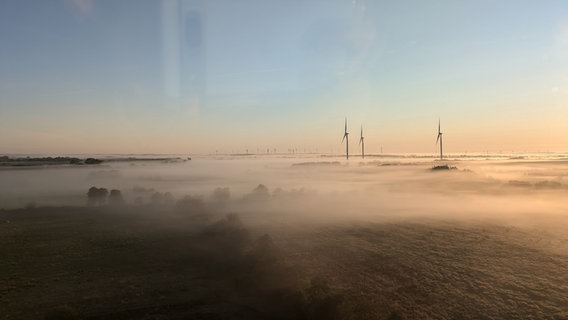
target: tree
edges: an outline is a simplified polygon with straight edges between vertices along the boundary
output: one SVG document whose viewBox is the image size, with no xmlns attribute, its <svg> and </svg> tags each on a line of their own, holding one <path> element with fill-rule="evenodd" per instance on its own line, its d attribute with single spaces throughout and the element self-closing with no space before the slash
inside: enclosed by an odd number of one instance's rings
<svg viewBox="0 0 568 320">
<path fill-rule="evenodd" d="M 174 204 L 175 200 L 173 196 L 170 192 L 166 192 L 163 196 L 163 200 L 164 204 L 169 205 L 170 205 Z"/>
<path fill-rule="evenodd" d="M 230 190 L 228 187 L 220 188 L 221 187 L 214 189 L 213 194 L 213 198 L 215 201 L 222 202 L 230 200 Z"/>
<path fill-rule="evenodd" d="M 151 197 L 151 200 L 152 204 L 157 205 L 161 205 L 163 202 L 163 198 L 164 198 L 163 194 L 159 192 L 155 192 Z"/>
<path fill-rule="evenodd" d="M 244 197 L 247 200 L 266 200 L 270 198 L 270 194 L 268 188 L 262 184 L 259 184 L 256 188 L 252 190 L 252 192 Z"/>
<path fill-rule="evenodd" d="M 108 194 L 108 190 L 105 188 L 98 188 L 93 186 L 89 189 L 87 194 L 88 198 L 88 205 L 100 205 L 105 203 Z"/>
<path fill-rule="evenodd" d="M 108 200 L 109 200 L 109 204 L 114 205 L 122 205 L 124 204 L 124 200 L 120 190 L 114 189 L 110 191 L 110 194 Z"/>
<path fill-rule="evenodd" d="M 206 213 L 206 210 L 205 205 L 202 199 L 186 195 L 185 197 L 177 201 L 177 207 L 180 212 L 196 214 Z"/>
</svg>

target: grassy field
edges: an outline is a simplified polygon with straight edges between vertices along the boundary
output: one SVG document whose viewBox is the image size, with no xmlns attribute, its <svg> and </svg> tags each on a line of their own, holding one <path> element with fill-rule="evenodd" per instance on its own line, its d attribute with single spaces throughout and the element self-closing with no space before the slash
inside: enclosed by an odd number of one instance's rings
<svg viewBox="0 0 568 320">
<path fill-rule="evenodd" d="M 414 222 L 359 224 L 322 226 L 310 231 L 287 236 L 282 245 L 296 265 L 307 272 L 306 276 L 319 276 L 328 279 L 333 287 L 351 300 L 366 305 L 371 314 L 379 318 L 394 313 L 410 319 L 528 319 L 568 319 L 568 256 L 551 252 L 541 245 L 542 235 L 536 236 L 517 228 L 485 224 L 477 225 L 429 221 Z"/>
<path fill-rule="evenodd" d="M 546 241 L 563 241 L 515 227 L 494 224 L 449 222 L 431 220 L 361 223 L 307 223 L 300 227 L 278 223 L 249 227 L 236 216 L 215 216 L 195 208 L 187 209 L 144 206 L 118 207 L 69 207 L 35 208 L 0 211 L 0 307 L 3 319 L 340 319 L 524 319 L 568 319 L 568 255 L 549 250 Z"/>
<path fill-rule="evenodd" d="M 313 288 L 309 283 L 303 287 L 299 275 L 285 261 L 268 235 L 254 233 L 245 228 L 237 216 L 218 217 L 213 221 L 213 217 L 194 209 L 138 207 L 106 208 L 97 207 L 60 207 L 0 211 L 0 274 L 0 301 L 3 319 L 65 319 L 69 318 L 88 319 L 277 319 L 313 318 L 313 314 L 326 300 L 329 289 L 323 283 L 322 299 L 314 300 L 302 288 Z"/>
</svg>

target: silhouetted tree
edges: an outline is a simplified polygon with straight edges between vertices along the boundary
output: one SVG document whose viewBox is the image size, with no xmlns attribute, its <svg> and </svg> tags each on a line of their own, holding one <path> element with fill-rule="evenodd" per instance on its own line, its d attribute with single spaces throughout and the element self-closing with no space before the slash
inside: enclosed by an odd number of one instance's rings
<svg viewBox="0 0 568 320">
<path fill-rule="evenodd" d="M 287 195 L 287 192 L 282 189 L 283 188 L 278 187 L 277 188 L 273 190 L 272 195 L 274 198 L 278 198 L 283 197 Z"/>
<path fill-rule="evenodd" d="M 259 184 L 251 193 L 245 196 L 245 199 L 250 200 L 265 200 L 270 198 L 270 194 L 268 188 L 262 184 Z"/>
<path fill-rule="evenodd" d="M 164 204 L 170 205 L 174 203 L 174 199 L 173 195 L 169 192 L 166 192 L 163 196 L 163 200 Z"/>
<path fill-rule="evenodd" d="M 88 200 L 87 201 L 88 205 L 94 205 L 97 203 L 98 197 L 98 188 L 94 187 L 89 188 L 89 189 L 87 193 Z"/>
<path fill-rule="evenodd" d="M 110 191 L 110 194 L 108 199 L 110 204 L 113 205 L 122 205 L 124 204 L 124 200 L 120 190 L 114 189 Z"/>
<path fill-rule="evenodd" d="M 216 188 L 213 192 L 213 199 L 220 202 L 227 201 L 230 199 L 230 189 L 227 187 L 223 187 L 225 188 Z"/>
<path fill-rule="evenodd" d="M 299 189 L 292 189 L 288 191 L 280 188 L 276 188 L 272 193 L 272 197 L 277 199 L 292 198 L 297 198 L 301 197 L 305 195 L 304 189 L 303 188 Z"/>
<path fill-rule="evenodd" d="M 152 204 L 157 205 L 158 205 L 162 204 L 163 200 L 163 194 L 159 192 L 155 192 L 151 197 L 151 200 Z"/>
<path fill-rule="evenodd" d="M 184 212 L 182 213 L 201 214 L 206 213 L 206 210 L 205 205 L 202 199 L 194 197 L 188 195 L 183 198 L 178 201 L 177 201 L 176 205 L 179 211 Z"/>
<path fill-rule="evenodd" d="M 100 205 L 105 203 L 108 194 L 108 190 L 105 188 L 98 188 L 93 186 L 89 189 L 87 194 L 88 198 L 88 205 Z"/>
</svg>

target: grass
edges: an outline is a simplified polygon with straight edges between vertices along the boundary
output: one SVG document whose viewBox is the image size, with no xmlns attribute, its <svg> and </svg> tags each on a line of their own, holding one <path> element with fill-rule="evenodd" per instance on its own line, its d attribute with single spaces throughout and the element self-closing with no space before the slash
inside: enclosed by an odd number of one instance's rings
<svg viewBox="0 0 568 320">
<path fill-rule="evenodd" d="M 4 319 L 40 318 L 51 319 L 168 319 L 172 318 L 235 319 L 316 319 L 321 312 L 336 314 L 337 300 L 328 287 L 317 282 L 304 286 L 298 272 L 292 268 L 267 234 L 256 234 L 247 229 L 236 215 L 203 219 L 206 212 L 179 208 L 125 207 L 120 208 L 104 207 L 77 207 L 41 208 L 0 211 L 1 221 L 10 221 L 1 225 L 0 236 L 0 271 L 4 275 L 0 282 L 0 302 L 3 306 Z"/>
<path fill-rule="evenodd" d="M 312 225 L 303 227 L 277 224 L 260 229 L 247 227 L 237 215 L 219 216 L 206 211 L 194 198 L 182 207 L 150 206 L 33 208 L 0 211 L 0 294 L 3 319 L 349 319 L 416 319 L 537 318 L 563 319 L 568 317 L 568 274 L 568 256 L 547 251 L 540 235 L 505 226 L 478 225 L 424 221 L 416 222 Z"/>
</svg>

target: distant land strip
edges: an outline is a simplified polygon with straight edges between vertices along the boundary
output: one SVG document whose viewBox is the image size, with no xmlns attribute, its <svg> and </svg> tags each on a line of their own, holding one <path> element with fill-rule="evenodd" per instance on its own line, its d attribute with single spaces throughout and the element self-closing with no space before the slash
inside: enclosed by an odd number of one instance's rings
<svg viewBox="0 0 568 320">
<path fill-rule="evenodd" d="M 65 165 L 97 165 L 106 162 L 121 162 L 144 161 L 150 161 L 173 162 L 186 161 L 186 160 L 178 157 L 174 158 L 138 158 L 134 157 L 105 159 L 91 158 L 91 157 L 83 159 L 75 157 L 18 157 L 0 156 L 0 167 L 27 167 L 42 166 Z M 190 158 L 186 159 L 190 161 Z"/>
</svg>

